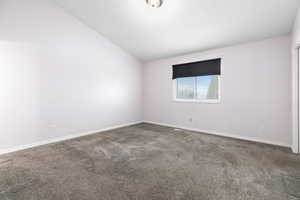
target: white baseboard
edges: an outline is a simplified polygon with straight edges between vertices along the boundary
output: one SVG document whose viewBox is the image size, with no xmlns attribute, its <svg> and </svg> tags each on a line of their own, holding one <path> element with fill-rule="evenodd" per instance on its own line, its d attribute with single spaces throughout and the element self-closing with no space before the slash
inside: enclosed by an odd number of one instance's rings
<svg viewBox="0 0 300 200">
<path fill-rule="evenodd" d="M 181 129 L 197 132 L 203 133 L 211 135 L 215 135 L 219 136 L 226 137 L 243 140 L 248 141 L 250 141 L 260 143 L 268 144 L 285 147 L 291 148 L 291 146 L 290 145 L 278 142 L 273 142 L 259 139 L 248 137 L 241 136 L 232 134 L 222 133 L 213 131 L 201 130 L 199 129 L 186 127 L 174 125 L 175 124 L 169 124 L 156 122 L 144 120 L 143 122 L 157 125 L 164 126 Z"/>
<path fill-rule="evenodd" d="M 142 123 L 144 121 L 136 121 L 138 122 L 133 122 L 115 126 L 110 127 L 97 130 L 95 130 L 83 133 L 69 135 L 57 138 L 55 138 L 51 139 L 23 145 L 15 147 L 4 149 L 0 149 L 0 155 L 6 154 L 27 149 L 40 146 L 59 142 L 76 138 L 80 137 L 94 134 L 107 131 L 116 129 L 130 126 Z"/>
<path fill-rule="evenodd" d="M 236 135 L 217 132 L 204 130 L 174 125 L 173 124 L 169 124 L 156 122 L 144 120 L 145 121 L 139 121 L 115 126 L 87 132 L 83 133 L 69 135 L 57 138 L 41 141 L 29 144 L 19 146 L 0 150 L 0 155 L 19 151 L 48 144 L 55 143 L 80 137 L 94 134 L 107 131 L 125 127 L 134 125 L 142 123 L 148 123 L 157 125 L 170 127 L 182 129 L 192 131 L 199 132 L 207 134 L 220 136 L 239 139 L 249 141 L 274 145 L 279 146 L 287 147 L 291 148 L 291 146 L 290 145 L 278 142 L 272 142 L 253 138 L 240 136 Z"/>
<path fill-rule="evenodd" d="M 292 145 L 292 149 L 293 153 L 298 154 L 300 153 L 298 149 L 298 145 L 296 146 L 297 145 Z"/>
</svg>

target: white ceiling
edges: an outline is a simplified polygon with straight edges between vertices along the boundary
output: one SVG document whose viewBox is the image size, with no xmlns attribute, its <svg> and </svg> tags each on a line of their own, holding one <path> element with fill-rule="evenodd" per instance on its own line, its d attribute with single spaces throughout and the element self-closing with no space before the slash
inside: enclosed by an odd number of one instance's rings
<svg viewBox="0 0 300 200">
<path fill-rule="evenodd" d="M 160 8 L 152 8 L 147 5 L 145 0 L 54 0 L 70 13 L 109 39 L 141 60 L 146 61 L 203 50 L 271 37 L 288 33 L 291 31 L 296 12 L 300 4 L 300 0 L 164 0 L 164 5 Z"/>
</svg>

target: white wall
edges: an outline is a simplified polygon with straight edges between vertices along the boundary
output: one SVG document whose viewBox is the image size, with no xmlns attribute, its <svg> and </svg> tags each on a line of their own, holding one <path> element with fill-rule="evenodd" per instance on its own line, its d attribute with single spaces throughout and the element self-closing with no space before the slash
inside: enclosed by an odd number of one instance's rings
<svg viewBox="0 0 300 200">
<path fill-rule="evenodd" d="M 5 152 L 7 149 L 42 141 L 109 127 L 138 121 L 142 119 L 142 93 L 141 89 L 142 79 L 142 71 L 140 62 L 66 13 L 60 8 L 46 0 L 0 0 L 0 143 L 0 152 Z"/>
<path fill-rule="evenodd" d="M 292 148 L 295 153 L 299 152 L 299 148 L 300 140 L 298 130 L 298 125 L 299 121 L 298 114 L 298 95 L 299 91 L 298 84 L 299 71 L 298 68 L 298 47 L 300 47 L 300 10 L 299 8 L 297 16 L 295 20 L 295 23 L 292 35 L 292 86 L 292 108 L 293 114 L 292 112 L 293 132 L 293 143 Z"/>
<path fill-rule="evenodd" d="M 298 10 L 297 17 L 296 15 L 293 31 L 293 43 L 296 44 L 297 44 L 297 47 L 300 43 L 300 7 Z"/>
<path fill-rule="evenodd" d="M 291 125 L 291 74 L 290 35 L 267 40 L 203 52 L 167 59 L 155 61 L 145 64 L 143 72 L 144 80 L 144 120 L 149 121 L 200 130 L 237 137 L 277 144 L 287 146 L 291 146 L 292 140 Z M 215 104 L 183 103 L 172 101 L 172 65 L 181 63 L 190 62 L 218 57 L 222 57 L 221 96 L 221 104 Z M 193 118 L 193 122 L 189 122 L 189 118 Z"/>
</svg>

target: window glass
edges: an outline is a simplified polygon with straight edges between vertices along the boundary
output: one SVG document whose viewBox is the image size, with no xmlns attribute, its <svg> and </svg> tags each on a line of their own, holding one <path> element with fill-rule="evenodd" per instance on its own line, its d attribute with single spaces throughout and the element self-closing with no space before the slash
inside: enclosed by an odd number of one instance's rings
<svg viewBox="0 0 300 200">
<path fill-rule="evenodd" d="M 195 85 L 195 78 L 191 78 L 189 77 L 187 78 L 180 78 L 176 79 L 177 83 L 177 98 L 182 99 L 194 99 L 195 97 L 195 91 L 194 93 Z"/>
<path fill-rule="evenodd" d="M 218 99 L 218 77 L 216 76 L 201 76 L 196 78 L 196 84 L 197 82 L 196 89 L 196 95 L 197 99 L 201 100 L 214 99 Z"/>
<path fill-rule="evenodd" d="M 213 75 L 211 76 L 200 76 L 196 77 L 178 78 L 176 80 L 176 98 L 178 99 L 199 100 L 199 101 L 204 100 L 218 100 L 219 98 L 219 75 Z"/>
</svg>

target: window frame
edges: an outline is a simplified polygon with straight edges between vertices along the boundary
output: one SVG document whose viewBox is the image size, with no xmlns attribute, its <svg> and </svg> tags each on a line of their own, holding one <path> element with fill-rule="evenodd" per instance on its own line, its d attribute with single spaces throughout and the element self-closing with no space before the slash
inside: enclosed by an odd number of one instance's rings
<svg viewBox="0 0 300 200">
<path fill-rule="evenodd" d="M 177 79 L 172 80 L 173 82 L 173 101 L 175 102 L 192 103 L 200 103 L 213 104 L 217 104 L 221 103 L 221 75 L 216 75 L 218 79 L 218 99 L 209 99 L 205 100 L 197 99 L 185 99 L 177 98 Z"/>
</svg>

